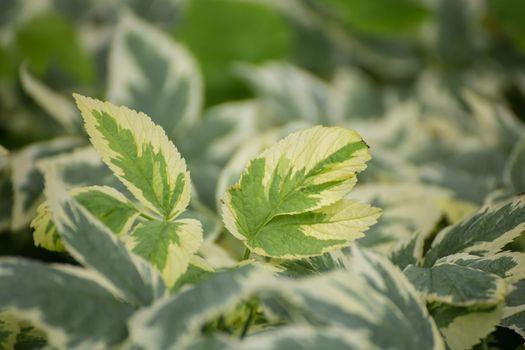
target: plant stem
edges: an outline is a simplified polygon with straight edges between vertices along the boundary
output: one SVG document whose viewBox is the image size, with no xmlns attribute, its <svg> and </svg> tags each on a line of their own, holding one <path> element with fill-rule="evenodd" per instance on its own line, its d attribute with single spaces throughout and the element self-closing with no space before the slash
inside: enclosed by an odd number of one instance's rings
<svg viewBox="0 0 525 350">
<path fill-rule="evenodd" d="M 252 303 L 249 303 L 249 314 L 247 319 L 245 323 L 244 324 L 240 337 L 240 339 L 243 339 L 246 335 L 253 319 L 254 318 L 255 310 L 254 305 L 253 307 Z"/>
<path fill-rule="evenodd" d="M 242 260 L 247 260 L 250 256 L 251 252 L 248 247 L 247 249 L 246 247 L 246 249 L 243 256 Z"/>
</svg>

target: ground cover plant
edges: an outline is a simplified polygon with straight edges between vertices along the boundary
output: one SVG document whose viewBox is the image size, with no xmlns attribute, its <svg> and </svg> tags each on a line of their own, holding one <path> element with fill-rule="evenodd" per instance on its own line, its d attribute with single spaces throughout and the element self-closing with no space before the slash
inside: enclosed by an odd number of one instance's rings
<svg viewBox="0 0 525 350">
<path fill-rule="evenodd" d="M 30 2 L 9 0 L 0 4 L 0 272 L 0 349 L 513 349 L 523 347 L 525 335 L 525 145 L 522 5 L 516 0 L 459 1 L 271 0 L 200 0 L 143 2 L 49 1 L 34 7 Z"/>
</svg>

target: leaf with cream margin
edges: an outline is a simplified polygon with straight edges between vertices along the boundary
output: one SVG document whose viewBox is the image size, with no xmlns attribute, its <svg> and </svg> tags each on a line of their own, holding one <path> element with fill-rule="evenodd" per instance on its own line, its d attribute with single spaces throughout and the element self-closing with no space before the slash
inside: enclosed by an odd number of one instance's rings
<svg viewBox="0 0 525 350">
<path fill-rule="evenodd" d="M 73 198 L 96 218 L 113 232 L 118 235 L 127 233 L 131 226 L 140 214 L 133 204 L 119 192 L 111 187 L 103 186 L 91 186 L 89 187 L 83 187 L 70 190 L 70 194 Z M 30 224 L 34 231 L 34 242 L 36 246 L 40 246 L 48 250 L 55 251 L 65 251 L 58 232 L 51 218 L 51 211 L 46 201 L 37 208 L 37 215 Z"/>
<path fill-rule="evenodd" d="M 37 162 L 43 159 L 62 153 L 71 151 L 77 147 L 82 145 L 85 141 L 80 138 L 66 137 L 68 138 L 58 138 L 51 141 L 36 143 L 26 147 L 10 155 L 11 173 L 11 181 L 13 185 L 13 197 L 14 201 L 13 205 L 12 214 L 11 229 L 15 231 L 19 230 L 25 227 L 35 215 L 37 207 L 43 199 L 44 179 L 42 174 L 37 166 Z"/>
<path fill-rule="evenodd" d="M 376 254 L 353 245 L 351 249 L 352 256 L 346 265 L 348 270 L 337 270 L 301 280 L 293 290 L 294 299 L 299 299 L 305 311 L 325 324 L 336 327 L 340 327 L 350 332 L 365 334 L 369 342 L 362 348 L 387 349 L 444 349 L 444 345 L 438 330 L 416 290 L 399 269 L 390 263 L 387 259 Z"/>
<path fill-rule="evenodd" d="M 215 273 L 211 278 L 188 289 L 182 290 L 172 297 L 160 300 L 151 306 L 140 310 L 132 317 L 129 323 L 130 337 L 130 344 L 152 350 L 161 349 L 185 349 L 197 335 L 205 322 L 234 306 L 245 298 L 260 290 L 275 288 L 275 279 L 268 273 L 253 265 L 246 265 L 233 269 Z"/>
<path fill-rule="evenodd" d="M 525 196 L 520 196 L 502 203 L 486 205 L 472 215 L 458 223 L 448 227 L 439 232 L 432 244 L 430 249 L 425 256 L 424 265 L 428 267 L 433 265 L 439 258 L 458 253 L 468 253 L 473 255 L 486 256 L 499 252 L 504 246 L 522 233 L 525 227 Z"/>
<path fill-rule="evenodd" d="M 496 329 L 503 315 L 503 302 L 492 307 L 479 309 L 474 309 L 467 307 L 456 307 L 448 305 L 443 305 L 433 308 L 432 315 L 442 334 L 448 347 L 452 350 L 465 350 L 470 349 Z"/>
<path fill-rule="evenodd" d="M 203 241 L 201 225 L 199 221 L 192 219 L 180 219 L 171 222 L 149 221 L 138 224 L 130 234 L 126 242 L 127 246 L 134 252 L 150 262 L 160 271 L 165 282 L 168 287 L 172 287 L 180 276 L 182 276 L 187 270 L 190 260 L 198 250 Z"/>
<path fill-rule="evenodd" d="M 304 70 L 289 64 L 276 62 L 272 62 L 260 67 L 245 64 L 240 66 L 238 70 L 240 74 L 254 89 L 263 100 L 275 112 L 271 114 L 276 116 L 276 121 L 300 119 L 306 120 L 313 123 L 323 123 L 327 121 L 330 113 L 329 108 L 329 86 L 323 81 Z"/>
<path fill-rule="evenodd" d="M 458 265 L 451 263 L 441 262 L 429 268 L 413 266 L 408 266 L 404 271 L 404 273 L 417 290 L 420 292 L 428 303 L 434 302 L 456 306 L 469 307 L 489 307 L 494 306 L 502 302 L 507 292 L 507 286 L 504 279 L 495 274 L 490 273 L 471 267 Z"/>
<path fill-rule="evenodd" d="M 168 221 L 180 214 L 189 204 L 191 186 L 189 174 L 186 169 L 186 164 L 173 144 L 167 137 L 163 129 L 159 126 L 154 124 L 150 118 L 144 114 L 136 112 L 125 107 L 117 107 L 111 104 L 75 94 L 74 96 L 85 122 L 86 128 L 92 143 L 103 159 L 113 172 L 137 199 L 150 210 Z"/>
<path fill-rule="evenodd" d="M 244 242 L 249 249 L 260 255 L 292 259 L 316 255 L 348 245 L 355 239 L 363 236 L 363 232 L 375 223 L 380 214 L 380 210 L 358 202 L 342 199 L 354 186 L 357 181 L 356 174 L 366 168 L 365 164 L 370 158 L 367 146 L 358 134 L 353 131 L 342 128 L 317 126 L 290 135 L 265 151 L 251 161 L 241 176 L 239 182 L 228 189 L 222 201 L 222 213 L 226 228 L 237 238 Z"/>
<path fill-rule="evenodd" d="M 383 214 L 376 224 L 368 231 L 366 236 L 359 240 L 360 246 L 369 248 L 384 255 L 390 253 L 399 242 L 407 240 L 416 232 L 425 237 L 432 232 L 442 216 L 441 201 L 452 196 L 449 191 L 437 187 L 425 185 L 417 182 L 400 182 L 395 184 L 385 183 L 366 183 L 359 186 L 349 194 L 348 198 L 355 199 L 383 209 Z"/>
<path fill-rule="evenodd" d="M 37 80 L 29 71 L 26 64 L 21 66 L 20 73 L 20 80 L 25 91 L 42 109 L 46 111 L 48 115 L 54 119 L 69 133 L 78 134 L 81 130 L 81 119 L 73 103 L 68 99 L 52 90 L 43 83 Z"/>
<path fill-rule="evenodd" d="M 194 124 L 198 117 L 202 106 L 203 95 L 202 78 L 193 58 L 187 50 L 161 31 L 136 17 L 127 11 L 119 20 L 110 49 L 108 88 L 108 100 L 115 104 L 128 106 L 133 109 L 139 110 L 153 118 L 154 122 L 162 127 L 170 137 L 175 136 L 176 140 L 182 139 L 190 126 Z"/>
<path fill-rule="evenodd" d="M 103 287 L 104 283 L 99 277 L 89 271 L 69 265 L 56 265 L 48 266 L 39 262 L 18 258 L 1 258 L 0 263 L 0 284 L 11 286 L 7 288 L 0 288 L 0 309 L 10 311 L 17 317 L 27 320 L 47 334 L 49 344 L 52 348 L 65 349 L 108 349 L 121 343 L 127 336 L 126 320 L 134 313 L 134 307 L 118 299 L 107 289 Z"/>
<path fill-rule="evenodd" d="M 515 331 L 525 338 L 525 279 L 522 279 L 515 284 L 512 291 L 506 296 L 503 318 L 501 322 L 502 326 L 509 328 Z"/>
<path fill-rule="evenodd" d="M 130 252 L 114 233 L 74 199 L 53 175 L 53 171 L 51 169 L 46 172 L 46 195 L 52 214 L 52 218 L 67 250 L 76 260 L 88 268 L 96 271 L 111 289 L 118 295 L 132 304 L 137 306 L 150 304 L 156 299 L 164 295 L 165 287 L 160 276 L 154 268 L 141 258 Z"/>
</svg>

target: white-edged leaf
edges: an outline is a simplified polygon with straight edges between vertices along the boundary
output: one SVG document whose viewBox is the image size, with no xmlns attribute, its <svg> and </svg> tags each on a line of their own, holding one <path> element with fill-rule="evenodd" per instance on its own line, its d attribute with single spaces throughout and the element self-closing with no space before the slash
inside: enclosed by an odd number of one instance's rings
<svg viewBox="0 0 525 350">
<path fill-rule="evenodd" d="M 15 231 L 24 228 L 35 215 L 37 206 L 39 205 L 43 197 L 44 181 L 43 176 L 37 167 L 37 161 L 62 153 L 68 152 L 83 144 L 83 140 L 78 138 L 58 138 L 51 141 L 33 144 L 11 155 L 10 160 L 12 170 L 11 173 L 11 179 L 13 186 L 14 201 L 12 214 L 11 229 Z"/>
<path fill-rule="evenodd" d="M 150 262 L 160 271 L 165 282 L 168 287 L 172 287 L 180 276 L 182 276 L 187 270 L 190 260 L 198 250 L 203 241 L 202 232 L 202 227 L 199 221 L 192 219 L 181 219 L 170 222 L 149 221 L 138 224 L 131 233 L 126 242 L 127 246 L 134 252 Z"/>
<path fill-rule="evenodd" d="M 515 331 L 525 338 L 525 279 L 522 279 L 515 284 L 512 291 L 508 294 L 505 300 L 505 306 L 503 318 L 500 324 Z"/>
<path fill-rule="evenodd" d="M 74 105 L 70 100 L 52 90 L 34 77 L 32 75 L 25 64 L 20 68 L 20 80 L 25 91 L 41 108 L 47 112 L 49 116 L 56 120 L 68 133 L 79 133 L 81 130 L 81 120 L 79 114 Z"/>
<path fill-rule="evenodd" d="M 367 146 L 357 133 L 351 130 L 336 127 L 332 128 L 317 126 L 290 135 L 251 160 L 238 183 L 229 188 L 222 201 L 222 213 L 226 228 L 237 238 L 241 240 L 253 251 L 260 255 L 287 258 L 294 258 L 317 255 L 347 245 L 376 221 L 380 214 L 380 210 L 354 201 L 341 202 L 357 181 L 356 174 L 366 168 L 365 162 L 370 158 Z M 342 233 L 352 227 L 347 236 Z"/>
<path fill-rule="evenodd" d="M 203 97 L 201 76 L 194 60 L 185 48 L 174 42 L 173 38 L 127 12 L 121 16 L 117 26 L 110 51 L 108 87 L 108 100 L 116 104 L 128 106 L 133 109 L 141 111 L 153 118 L 156 124 L 161 125 L 170 137 L 175 135 L 178 140 L 184 136 L 187 130 L 199 117 Z"/>
<path fill-rule="evenodd" d="M 479 211 L 455 225 L 450 226 L 440 231 L 426 255 L 424 263 L 425 266 L 432 266 L 439 258 L 458 253 L 468 253 L 473 255 L 486 256 L 496 253 L 505 245 L 520 235 L 525 227 L 525 196 L 519 196 L 514 199 L 498 204 L 490 204 L 483 207 Z"/>
<path fill-rule="evenodd" d="M 164 130 L 143 113 L 138 113 L 125 107 L 117 107 L 111 104 L 75 94 L 75 99 L 84 119 L 87 131 L 94 146 L 101 156 L 103 160 L 136 198 L 145 206 L 165 219 L 171 220 L 183 211 L 189 203 L 191 186 L 189 175 L 186 169 L 186 164 L 173 144 L 167 137 Z"/>
<path fill-rule="evenodd" d="M 0 288 L 0 309 L 10 312 L 19 317 L 29 321 L 47 334 L 49 343 L 52 347 L 60 349 L 106 349 L 119 344 L 126 338 L 127 332 L 126 321 L 134 311 L 133 307 L 118 299 L 109 291 L 99 284 L 99 278 L 83 269 L 67 265 L 47 266 L 39 262 L 22 259 L 4 258 L 0 260 L 0 284 L 10 288 Z"/>
<path fill-rule="evenodd" d="M 114 233 L 93 216 L 90 212 L 78 203 L 71 197 L 63 186 L 53 175 L 53 171 L 49 169 L 46 173 L 46 195 L 54 222 L 65 246 L 69 253 L 78 261 L 85 266 L 98 272 L 102 279 L 106 280 L 115 292 L 129 302 L 135 305 L 148 305 L 165 293 L 165 288 L 160 276 L 147 262 L 130 252 Z"/>
</svg>

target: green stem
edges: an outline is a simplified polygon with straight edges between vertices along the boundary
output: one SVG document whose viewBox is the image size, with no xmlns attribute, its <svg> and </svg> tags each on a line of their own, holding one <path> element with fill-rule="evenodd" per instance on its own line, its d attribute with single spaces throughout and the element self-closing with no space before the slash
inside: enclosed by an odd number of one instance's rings
<svg viewBox="0 0 525 350">
<path fill-rule="evenodd" d="M 251 252 L 249 248 L 246 248 L 246 249 L 243 256 L 242 260 L 247 260 L 250 256 Z"/>
<path fill-rule="evenodd" d="M 255 309 L 254 307 L 250 302 L 249 307 L 249 314 L 247 319 L 243 327 L 240 337 L 240 339 L 243 339 L 246 335 L 248 331 L 253 319 L 255 314 Z"/>
</svg>

